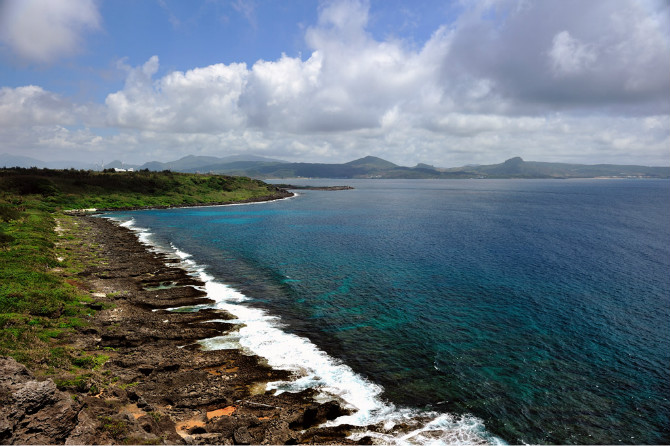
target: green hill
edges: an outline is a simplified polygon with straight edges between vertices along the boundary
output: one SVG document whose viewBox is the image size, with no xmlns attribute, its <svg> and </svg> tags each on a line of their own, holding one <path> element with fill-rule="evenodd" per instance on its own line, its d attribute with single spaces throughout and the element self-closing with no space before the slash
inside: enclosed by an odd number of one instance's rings
<svg viewBox="0 0 670 446">
<path fill-rule="evenodd" d="M 400 167 L 395 164 L 380 158 L 372 156 L 368 156 L 343 164 L 349 166 L 371 170 L 386 170 L 395 168 Z"/>
<path fill-rule="evenodd" d="M 605 164 L 589 165 L 562 163 L 528 162 L 519 157 L 515 157 L 498 164 L 465 168 L 461 168 L 483 176 L 501 178 L 584 178 L 607 177 L 635 177 L 658 178 L 670 178 L 670 167 L 654 167 L 631 165 L 617 165 Z"/>
<path fill-rule="evenodd" d="M 251 178 L 214 175 L 201 175 L 171 172 L 154 172 L 146 171 L 124 172 L 103 172 L 68 170 L 34 169 L 0 169 L 0 189 L 6 201 L 10 196 L 15 201 L 30 203 L 46 211 L 58 211 L 64 209 L 87 208 L 110 209 L 118 208 L 191 205 L 202 203 L 230 202 L 256 199 L 278 193 L 276 187 Z"/>
<path fill-rule="evenodd" d="M 253 155 L 237 155 L 222 157 L 188 155 L 177 160 L 166 162 L 160 162 L 154 161 L 146 163 L 138 168 L 141 170 L 146 169 L 159 171 L 162 170 L 169 170 L 183 172 L 204 172 L 217 171 L 223 166 L 240 162 L 261 163 L 268 163 L 279 164 L 284 162 L 284 161 Z"/>
</svg>

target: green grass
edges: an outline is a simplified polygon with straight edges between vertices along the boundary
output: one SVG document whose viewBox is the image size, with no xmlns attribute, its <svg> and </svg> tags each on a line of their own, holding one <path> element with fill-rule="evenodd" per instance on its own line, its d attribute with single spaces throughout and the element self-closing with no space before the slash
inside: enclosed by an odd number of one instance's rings
<svg viewBox="0 0 670 446">
<path fill-rule="evenodd" d="M 91 387 L 89 381 L 91 376 L 87 374 L 77 375 L 71 378 L 64 379 L 58 378 L 54 380 L 56 385 L 59 390 L 66 390 L 75 391 L 80 393 L 84 393 L 89 391 Z"/>
<path fill-rule="evenodd" d="M 117 441 L 124 440 L 128 432 L 128 427 L 126 422 L 107 416 L 100 416 L 99 421 L 103 430 L 104 431 L 109 434 L 110 437 Z"/>
<path fill-rule="evenodd" d="M 28 198 L 22 197 L 23 205 L 12 208 L 12 212 L 2 212 L 3 218 L 0 222 L 0 233 L 11 235 L 11 240 L 0 247 L 0 355 L 8 355 L 28 365 L 46 368 L 70 367 L 69 361 L 59 356 L 58 352 L 50 348 L 52 344 L 86 322 L 82 317 L 92 312 L 79 303 L 85 296 L 61 277 L 51 271 L 60 265 L 55 254 L 55 243 L 57 236 L 54 230 L 54 219 L 51 213 L 37 209 Z M 0 208 L 8 206 L 16 197 L 4 191 L 0 197 Z"/>
<path fill-rule="evenodd" d="M 76 290 L 49 270 L 60 265 L 54 253 L 55 232 L 53 216 L 46 212 L 33 209 L 29 209 L 22 212 L 19 218 L 6 222 L 0 222 L 2 232 L 11 236 L 12 240 L 0 249 L 0 313 L 24 313 L 40 316 L 52 316 L 63 313 L 67 304 L 72 302 L 76 297 Z"/>
<path fill-rule="evenodd" d="M 76 366 L 81 368 L 92 369 L 96 369 L 100 367 L 110 359 L 110 357 L 106 355 L 98 354 L 99 355 L 93 354 L 95 355 L 86 355 L 74 358 L 72 362 Z"/>
<path fill-rule="evenodd" d="M 90 171 L 35 169 L 0 169 L 0 190 L 10 191 L 14 196 L 14 206 L 23 206 L 22 197 L 38 197 L 37 202 L 33 202 L 39 209 L 49 211 L 90 208 L 107 209 L 126 207 L 176 206 L 205 203 L 232 202 L 256 198 L 273 194 L 276 188 L 261 181 L 243 177 L 175 173 L 167 171 L 163 172 L 98 172 Z M 5 212 L 0 202 L 0 220 L 6 212 L 13 212 L 9 203 L 4 204 Z"/>
</svg>

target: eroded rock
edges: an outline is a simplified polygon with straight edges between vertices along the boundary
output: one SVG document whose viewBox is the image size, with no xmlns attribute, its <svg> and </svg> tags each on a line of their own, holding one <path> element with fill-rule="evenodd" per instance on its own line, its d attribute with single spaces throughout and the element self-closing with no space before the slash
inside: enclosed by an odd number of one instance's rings
<svg viewBox="0 0 670 446">
<path fill-rule="evenodd" d="M 0 438 L 3 444 L 42 444 L 63 443 L 75 426 L 80 408 L 67 393 L 59 391 L 54 382 L 50 379 L 39 381 L 23 366 L 17 363 L 13 358 L 0 358 L 0 412 L 2 416 L 0 420 Z"/>
</svg>

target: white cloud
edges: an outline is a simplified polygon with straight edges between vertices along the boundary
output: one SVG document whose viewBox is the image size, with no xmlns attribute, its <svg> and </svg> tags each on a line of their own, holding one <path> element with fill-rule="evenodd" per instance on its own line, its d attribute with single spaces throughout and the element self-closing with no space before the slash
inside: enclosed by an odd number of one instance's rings
<svg viewBox="0 0 670 446">
<path fill-rule="evenodd" d="M 175 71 L 155 81 L 152 79 L 159 67 L 158 56 L 153 56 L 143 66 L 129 70 L 124 90 L 108 95 L 105 102 L 107 108 L 109 125 L 114 126 L 169 132 L 214 132 L 241 127 L 246 119 L 238 110 L 238 99 L 245 85 L 248 74 L 245 64 L 219 64 L 182 72 Z"/>
<path fill-rule="evenodd" d="M 345 38 L 348 42 L 355 42 L 365 38 L 365 30 L 368 20 L 369 3 L 365 0 L 361 1 L 353 0 L 342 0 L 323 2 L 320 7 L 318 21 L 319 27 L 310 29 L 313 34 L 308 33 L 307 39 L 315 43 L 321 37 L 322 33 L 332 34 L 336 35 L 339 39 Z M 320 46 L 317 42 L 316 46 Z"/>
<path fill-rule="evenodd" d="M 549 54 L 553 69 L 556 75 L 570 75 L 577 74 L 583 71 L 591 68 L 596 60 L 596 55 L 593 49 L 572 37 L 568 31 L 562 31 L 553 37 L 553 44 Z"/>
<path fill-rule="evenodd" d="M 670 85 L 667 74 L 670 70 L 670 16 L 667 5 L 651 0 L 578 1 L 574 0 L 531 2 L 519 8 L 520 2 L 512 0 L 500 0 L 489 4 L 475 1 L 455 23 L 451 57 L 453 63 L 450 76 L 463 75 L 489 79 L 496 93 L 506 100 L 508 110 L 517 113 L 544 113 L 549 109 L 601 111 L 605 109 L 621 113 L 670 111 Z M 491 20 L 492 14 L 503 19 Z"/>
<path fill-rule="evenodd" d="M 99 29 L 101 20 L 96 3 L 92 0 L 5 0 L 0 6 L 0 41 L 9 47 L 18 56 L 29 61 L 41 63 L 50 62 L 60 57 L 74 54 L 80 51 L 83 44 L 81 35 L 86 31 Z"/>
<path fill-rule="evenodd" d="M 405 165 L 421 161 L 440 166 L 501 161 L 512 156 L 552 161 L 669 164 L 670 58 L 670 21 L 662 10 L 644 2 L 621 0 L 611 7 L 609 2 L 580 2 L 566 6 L 561 2 L 520 3 L 504 0 L 466 4 L 464 14 L 451 24 L 440 27 L 420 49 L 398 39 L 376 40 L 367 30 L 368 4 L 354 1 L 323 3 L 317 25 L 306 30 L 305 39 L 312 52 L 307 58 L 284 56 L 272 61 L 259 60 L 250 67 L 245 64 L 218 64 L 160 75 L 158 55 L 137 68 L 128 67 L 125 87 L 108 95 L 103 106 L 73 105 L 65 98 L 33 86 L 0 90 L 0 136 L 9 141 L 19 128 L 35 127 L 38 139 L 21 136 L 22 144 L 34 148 L 47 143 L 91 153 L 110 150 L 123 159 L 140 153 L 145 159 L 170 160 L 187 154 L 220 155 L 244 151 L 296 160 L 341 162 L 371 153 Z M 95 126 L 120 130 L 111 136 L 96 134 Z M 497 8 L 499 20 L 490 20 L 491 8 Z M 580 15 L 568 12 L 579 4 Z M 83 130 L 67 130 L 75 123 Z"/>
<path fill-rule="evenodd" d="M 32 85 L 21 87 L 13 88 L 4 87 L 0 88 L 0 127 L 23 127 L 37 125 L 61 124 L 64 125 L 76 123 L 74 107 L 69 101 L 54 93 L 43 90 L 41 87 Z"/>
<path fill-rule="evenodd" d="M 284 55 L 276 62 L 257 61 L 249 72 L 248 84 L 241 98 L 241 107 L 249 118 L 249 123 L 254 127 L 270 129 L 284 129 L 290 131 L 295 131 L 301 128 L 306 115 L 311 114 L 310 101 L 306 98 L 311 98 L 321 90 L 322 56 L 317 50 L 308 60 L 304 61 Z"/>
</svg>

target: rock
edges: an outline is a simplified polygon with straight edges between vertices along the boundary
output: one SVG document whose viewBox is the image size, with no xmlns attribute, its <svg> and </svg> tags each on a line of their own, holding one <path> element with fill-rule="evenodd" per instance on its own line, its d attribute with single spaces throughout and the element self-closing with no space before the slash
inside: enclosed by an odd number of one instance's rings
<svg viewBox="0 0 670 446">
<path fill-rule="evenodd" d="M 212 422 L 208 423 L 207 430 L 209 432 L 216 432 L 220 434 L 225 438 L 231 438 L 235 429 L 237 425 L 237 419 L 230 417 L 219 417 L 212 420 Z"/>
<path fill-rule="evenodd" d="M 55 384 L 51 379 L 44 381 L 30 381 L 26 383 L 17 391 L 13 394 L 14 400 L 14 404 L 18 407 L 22 409 L 28 414 L 32 414 L 48 405 L 54 403 L 57 399 L 55 395 L 57 389 Z"/>
<path fill-rule="evenodd" d="M 132 388 L 128 388 L 127 390 L 126 388 L 126 394 L 127 396 L 130 401 L 135 402 L 139 401 L 140 396 L 137 394 L 136 390 Z"/>
<path fill-rule="evenodd" d="M 343 408 L 336 401 L 330 401 L 320 404 L 313 404 L 306 408 L 303 413 L 295 416 L 291 421 L 290 425 L 292 429 L 301 428 L 305 429 L 314 426 L 350 413 L 349 411 Z"/>
<path fill-rule="evenodd" d="M 135 419 L 133 415 L 121 412 L 110 416 L 98 416 L 98 426 L 95 438 L 93 442 L 107 444 L 115 443 L 132 444 L 155 444 L 161 441 L 159 437 L 153 433 L 146 431 L 143 427 L 141 422 Z"/>
<path fill-rule="evenodd" d="M 323 427 L 314 427 L 301 432 L 299 440 L 300 443 L 315 443 L 319 444 L 334 443 L 332 442 L 338 443 L 342 442 L 342 438 L 348 436 L 354 428 L 354 426 L 348 425 L 337 425 L 339 426 Z"/>
<path fill-rule="evenodd" d="M 5 440 L 11 436 L 12 432 L 12 426 L 6 416 L 3 413 L 0 417 L 0 444 L 6 444 Z"/>
<path fill-rule="evenodd" d="M 0 437 L 3 443 L 16 444 L 44 444 L 63 443 L 75 426 L 79 407 L 66 393 L 57 390 L 55 383 L 50 379 L 38 381 L 29 373 L 25 367 L 17 363 L 11 358 L 0 358 L 0 394 L 4 395 L 0 400 L 0 413 L 4 414 L 0 422 Z"/>
<path fill-rule="evenodd" d="M 243 426 L 236 429 L 233 434 L 233 439 L 235 444 L 242 445 L 248 445 L 254 443 L 254 439 L 253 438 L 246 427 Z"/>
<path fill-rule="evenodd" d="M 79 445 L 94 444 L 98 425 L 97 420 L 92 417 L 88 412 L 83 410 L 78 414 L 76 427 L 71 432 L 65 442 L 66 445 Z"/>
<path fill-rule="evenodd" d="M 16 362 L 13 358 L 7 357 L 0 357 L 0 388 L 5 387 L 11 389 L 13 384 L 22 383 L 31 379 L 32 379 L 32 376 L 25 366 Z"/>
<path fill-rule="evenodd" d="M 153 417 L 159 430 L 156 432 L 160 432 L 160 436 L 164 438 L 166 443 L 175 444 L 183 444 L 185 443 L 181 436 L 177 433 L 175 424 L 170 417 L 162 414 Z"/>
<path fill-rule="evenodd" d="M 289 428 L 289 424 L 285 421 L 274 420 L 262 427 L 262 444 L 294 444 L 297 439 L 297 434 Z"/>
</svg>

